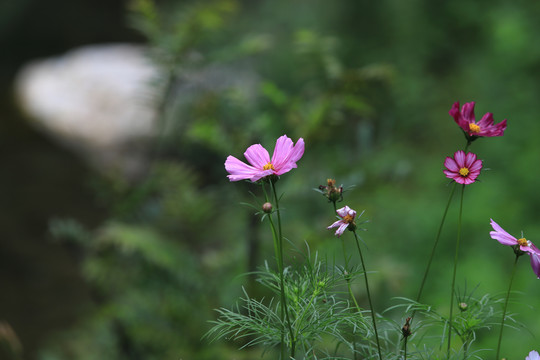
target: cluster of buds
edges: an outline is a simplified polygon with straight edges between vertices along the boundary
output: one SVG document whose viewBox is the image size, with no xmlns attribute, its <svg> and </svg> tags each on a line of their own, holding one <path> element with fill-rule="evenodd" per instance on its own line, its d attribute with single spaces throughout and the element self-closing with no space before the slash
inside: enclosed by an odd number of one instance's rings
<svg viewBox="0 0 540 360">
<path fill-rule="evenodd" d="M 336 180 L 332 179 L 327 179 L 327 185 L 320 185 L 319 187 L 319 191 L 331 202 L 335 203 L 343 200 L 343 188 L 342 186 L 336 187 Z"/>
</svg>

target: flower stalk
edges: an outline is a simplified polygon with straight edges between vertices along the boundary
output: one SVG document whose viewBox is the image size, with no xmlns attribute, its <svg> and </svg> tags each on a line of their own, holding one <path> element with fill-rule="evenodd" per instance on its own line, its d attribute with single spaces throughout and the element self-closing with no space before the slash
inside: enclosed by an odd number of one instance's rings
<svg viewBox="0 0 540 360">
<path fill-rule="evenodd" d="M 512 271 L 508 289 L 507 292 L 503 309 L 503 312 L 501 322 L 499 335 L 497 348 L 496 355 L 495 359 L 500 359 L 499 355 L 500 353 L 500 348 L 502 340 L 503 331 L 504 325 L 509 299 L 510 294 L 513 281 L 517 266 L 517 263 L 519 258 L 521 254 L 516 253 L 516 255 Z"/>
<path fill-rule="evenodd" d="M 458 260 L 461 235 L 463 204 L 465 184 L 463 184 L 461 194 L 460 200 L 460 204 L 458 216 L 458 224 L 456 244 L 455 250 L 454 263 L 452 282 L 451 288 L 450 303 L 449 325 L 448 332 L 447 358 L 450 359 L 451 338 L 453 325 L 452 324 L 453 310 L 455 287 L 455 281 L 456 277 Z"/>
</svg>

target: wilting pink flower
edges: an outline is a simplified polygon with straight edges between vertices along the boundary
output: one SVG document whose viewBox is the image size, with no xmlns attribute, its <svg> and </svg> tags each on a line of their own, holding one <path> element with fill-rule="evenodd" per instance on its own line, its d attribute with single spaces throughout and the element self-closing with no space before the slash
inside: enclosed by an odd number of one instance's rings
<svg viewBox="0 0 540 360">
<path fill-rule="evenodd" d="M 225 163 L 225 168 L 229 173 L 228 178 L 232 181 L 237 181 L 247 179 L 253 182 L 270 175 L 281 175 L 297 167 L 296 162 L 303 156 L 304 150 L 304 141 L 301 137 L 293 147 L 293 140 L 284 135 L 277 139 L 272 159 L 270 159 L 268 151 L 259 144 L 251 145 L 244 154 L 250 165 L 243 162 L 232 156 L 228 156 Z"/>
<path fill-rule="evenodd" d="M 459 106 L 459 102 L 455 102 L 449 112 L 449 114 L 453 117 L 455 121 L 463 130 L 466 134 L 469 140 L 474 140 L 479 137 L 487 137 L 502 136 L 506 127 L 507 120 L 505 119 L 501 122 L 497 124 L 493 124 L 494 121 L 492 113 L 486 113 L 477 123 L 475 120 L 474 110 L 475 102 L 465 103 L 460 111 Z"/>
<path fill-rule="evenodd" d="M 340 237 L 346 229 L 350 226 L 352 226 L 349 228 L 354 230 L 356 228 L 355 221 L 356 215 L 356 211 L 347 206 L 341 208 L 336 211 L 340 219 L 335 222 L 331 225 L 326 228 L 329 229 L 338 227 L 335 233 L 336 237 Z"/>
<path fill-rule="evenodd" d="M 494 221 L 490 218 L 491 222 L 490 223 L 494 230 L 490 232 L 491 238 L 496 240 L 500 242 L 501 244 L 515 247 L 519 247 L 519 250 L 530 255 L 531 265 L 535 274 L 540 278 L 540 250 L 530 241 L 524 238 L 520 238 L 518 239 L 508 233 L 503 229 Z"/>
<path fill-rule="evenodd" d="M 540 360 L 540 354 L 536 351 L 534 350 L 529 353 L 525 360 Z"/>
<path fill-rule="evenodd" d="M 449 178 L 454 180 L 458 183 L 466 185 L 474 183 L 476 179 L 479 175 L 482 168 L 482 160 L 477 159 L 476 153 L 468 153 L 466 154 L 461 150 L 455 153 L 453 158 L 447 156 L 443 165 L 447 168 L 442 172 Z"/>
</svg>

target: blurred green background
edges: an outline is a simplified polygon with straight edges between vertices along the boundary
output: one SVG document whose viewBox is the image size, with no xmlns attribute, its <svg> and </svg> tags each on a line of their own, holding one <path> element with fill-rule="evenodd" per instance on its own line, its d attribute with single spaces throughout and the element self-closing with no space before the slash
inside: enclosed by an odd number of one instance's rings
<svg viewBox="0 0 540 360">
<path fill-rule="evenodd" d="M 450 189 L 442 171 L 444 158 L 465 146 L 464 136 L 447 112 L 455 101 L 477 101 L 476 116 L 493 111 L 496 122 L 509 119 L 504 137 L 477 140 L 470 149 L 485 161 L 481 181 L 466 188 L 461 261 L 458 271 L 458 286 L 477 287 L 476 294 L 505 292 L 513 262 L 513 251 L 489 238 L 491 217 L 512 234 L 523 234 L 533 242 L 539 237 L 540 193 L 537 188 L 540 123 L 540 46 L 535 42 L 540 33 L 540 2 L 528 1 L 383 1 L 161 1 L 66 1 L 9 0 L 0 4 L 0 144 L 3 167 L 0 190 L 0 321 L 11 326 L 22 346 L 3 332 L 0 340 L 13 359 L 253 359 L 260 354 L 236 352 L 240 344 L 210 343 L 200 339 L 215 316 L 213 308 L 232 305 L 251 278 L 239 276 L 273 259 L 269 230 L 241 202 L 254 202 L 248 191 L 259 192 L 247 182 L 229 183 L 222 163 L 230 153 L 240 159 L 247 146 L 258 142 L 271 150 L 278 136 L 304 137 L 307 149 L 298 167 L 277 183 L 284 194 L 284 234 L 300 248 L 305 241 L 313 248 L 340 259 L 340 244 L 323 225 L 333 222 L 332 207 L 312 189 L 332 178 L 346 187 L 354 185 L 343 204 L 365 212 L 367 253 L 378 311 L 392 305 L 392 296 L 415 297 Z M 17 72 L 29 60 L 60 54 L 81 45 L 121 41 L 147 43 L 154 49 L 153 58 L 165 72 L 155 97 L 165 132 L 149 146 L 152 162 L 136 180 L 99 172 L 65 148 L 31 127 L 15 99 L 12 86 Z M 522 259 L 513 288 L 517 292 L 509 309 L 526 328 L 506 331 L 501 354 L 519 360 L 540 343 L 538 316 L 540 286 L 526 259 Z M 458 204 L 453 202 L 427 286 L 425 301 L 444 308 L 448 301 Z M 257 83 L 248 93 L 232 86 L 200 91 L 185 101 L 177 101 L 175 87 L 183 75 L 214 67 L 235 76 L 247 72 Z M 496 331 L 481 332 L 476 348 L 495 347 Z M 366 302 L 360 285 L 355 292 Z"/>
</svg>

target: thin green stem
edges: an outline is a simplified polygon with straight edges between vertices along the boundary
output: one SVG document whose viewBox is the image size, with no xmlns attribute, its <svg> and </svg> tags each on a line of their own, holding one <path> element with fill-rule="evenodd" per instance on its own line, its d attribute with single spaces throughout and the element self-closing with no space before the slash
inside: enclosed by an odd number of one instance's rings
<svg viewBox="0 0 540 360">
<path fill-rule="evenodd" d="M 384 359 L 382 357 L 379 338 L 378 333 L 376 322 L 376 314 L 373 307 L 369 286 L 366 268 L 358 238 L 356 231 L 352 231 L 354 235 L 362 267 L 364 273 L 364 277 L 365 281 L 366 291 L 369 303 L 372 316 L 373 325 L 376 339 L 377 347 L 379 358 L 380 360 Z"/>
<path fill-rule="evenodd" d="M 502 317 L 498 342 L 496 355 L 496 359 L 500 359 L 499 355 L 500 353 L 500 349 L 502 338 L 504 325 L 510 293 L 513 281 L 517 266 L 517 262 L 519 258 L 520 255 L 516 255 L 512 271 L 509 285 L 504 305 Z"/>
<path fill-rule="evenodd" d="M 288 309 L 285 292 L 284 279 L 284 271 L 283 248 L 283 239 L 281 221 L 280 211 L 279 204 L 279 200 L 276 189 L 272 180 L 270 180 L 270 185 L 274 196 L 274 200 L 276 208 L 277 219 L 278 225 L 278 247 L 279 251 L 278 258 L 278 263 L 280 274 L 281 300 L 282 305 L 282 309 L 285 314 L 286 321 L 290 335 L 291 353 L 291 359 L 294 359 L 295 354 L 296 340 L 292 327 L 289 314 Z"/>
<path fill-rule="evenodd" d="M 278 271 L 280 276 L 281 281 L 283 277 L 282 265 L 281 267 L 279 254 L 280 252 L 278 239 L 278 235 L 272 216 L 272 214 L 268 214 L 269 223 L 270 225 L 273 237 L 273 243 L 276 261 L 278 267 Z M 283 285 L 281 282 L 280 284 L 281 310 L 280 315 L 280 319 L 283 324 L 285 320 L 285 304 L 283 301 Z M 285 333 L 283 330 L 281 333 L 281 341 L 280 345 L 281 359 L 285 360 L 286 356 L 285 337 Z M 262 187 L 266 202 L 269 202 L 269 198 L 265 187 L 263 182 Z"/>
<path fill-rule="evenodd" d="M 347 284 L 349 295 L 351 299 L 354 303 L 357 311 L 360 316 L 362 316 L 360 307 L 352 291 L 349 274 L 349 268 L 348 259 L 345 246 L 345 242 L 341 240 L 343 252 L 345 264 L 344 275 Z M 356 345 L 356 340 L 354 339 L 356 336 L 353 326 L 353 354 L 354 360 L 358 359 L 357 358 Z M 337 212 L 337 207 L 335 201 L 333 201 L 334 212 Z"/>
<path fill-rule="evenodd" d="M 456 243 L 454 261 L 453 277 L 452 280 L 450 299 L 450 310 L 449 319 L 448 336 L 447 355 L 447 359 L 450 358 L 451 338 L 453 325 L 452 327 L 453 306 L 454 300 L 455 286 L 455 282 L 457 270 L 457 266 L 459 253 L 459 249 L 461 236 L 462 212 L 463 208 L 463 202 L 465 185 L 462 185 L 462 187 L 458 217 L 458 226 Z"/>
<path fill-rule="evenodd" d="M 348 260 L 346 252 L 345 243 L 344 241 L 341 241 L 342 245 L 345 263 L 344 276 L 345 279 L 348 287 L 348 291 L 352 301 L 354 302 L 356 308 L 358 313 L 361 315 L 361 310 L 359 305 L 352 291 L 351 285 L 350 282 L 350 276 L 349 269 Z"/>
<path fill-rule="evenodd" d="M 457 182 L 454 182 L 449 198 L 442 217 L 435 240 L 431 253 L 421 284 L 416 300 L 418 302 L 419 302 L 423 291 L 432 262 L 433 261 L 435 252 L 438 245 L 443 226 L 444 225 L 448 210 L 452 199 L 454 195 Z M 414 318 L 414 312 L 412 316 Z"/>
</svg>

